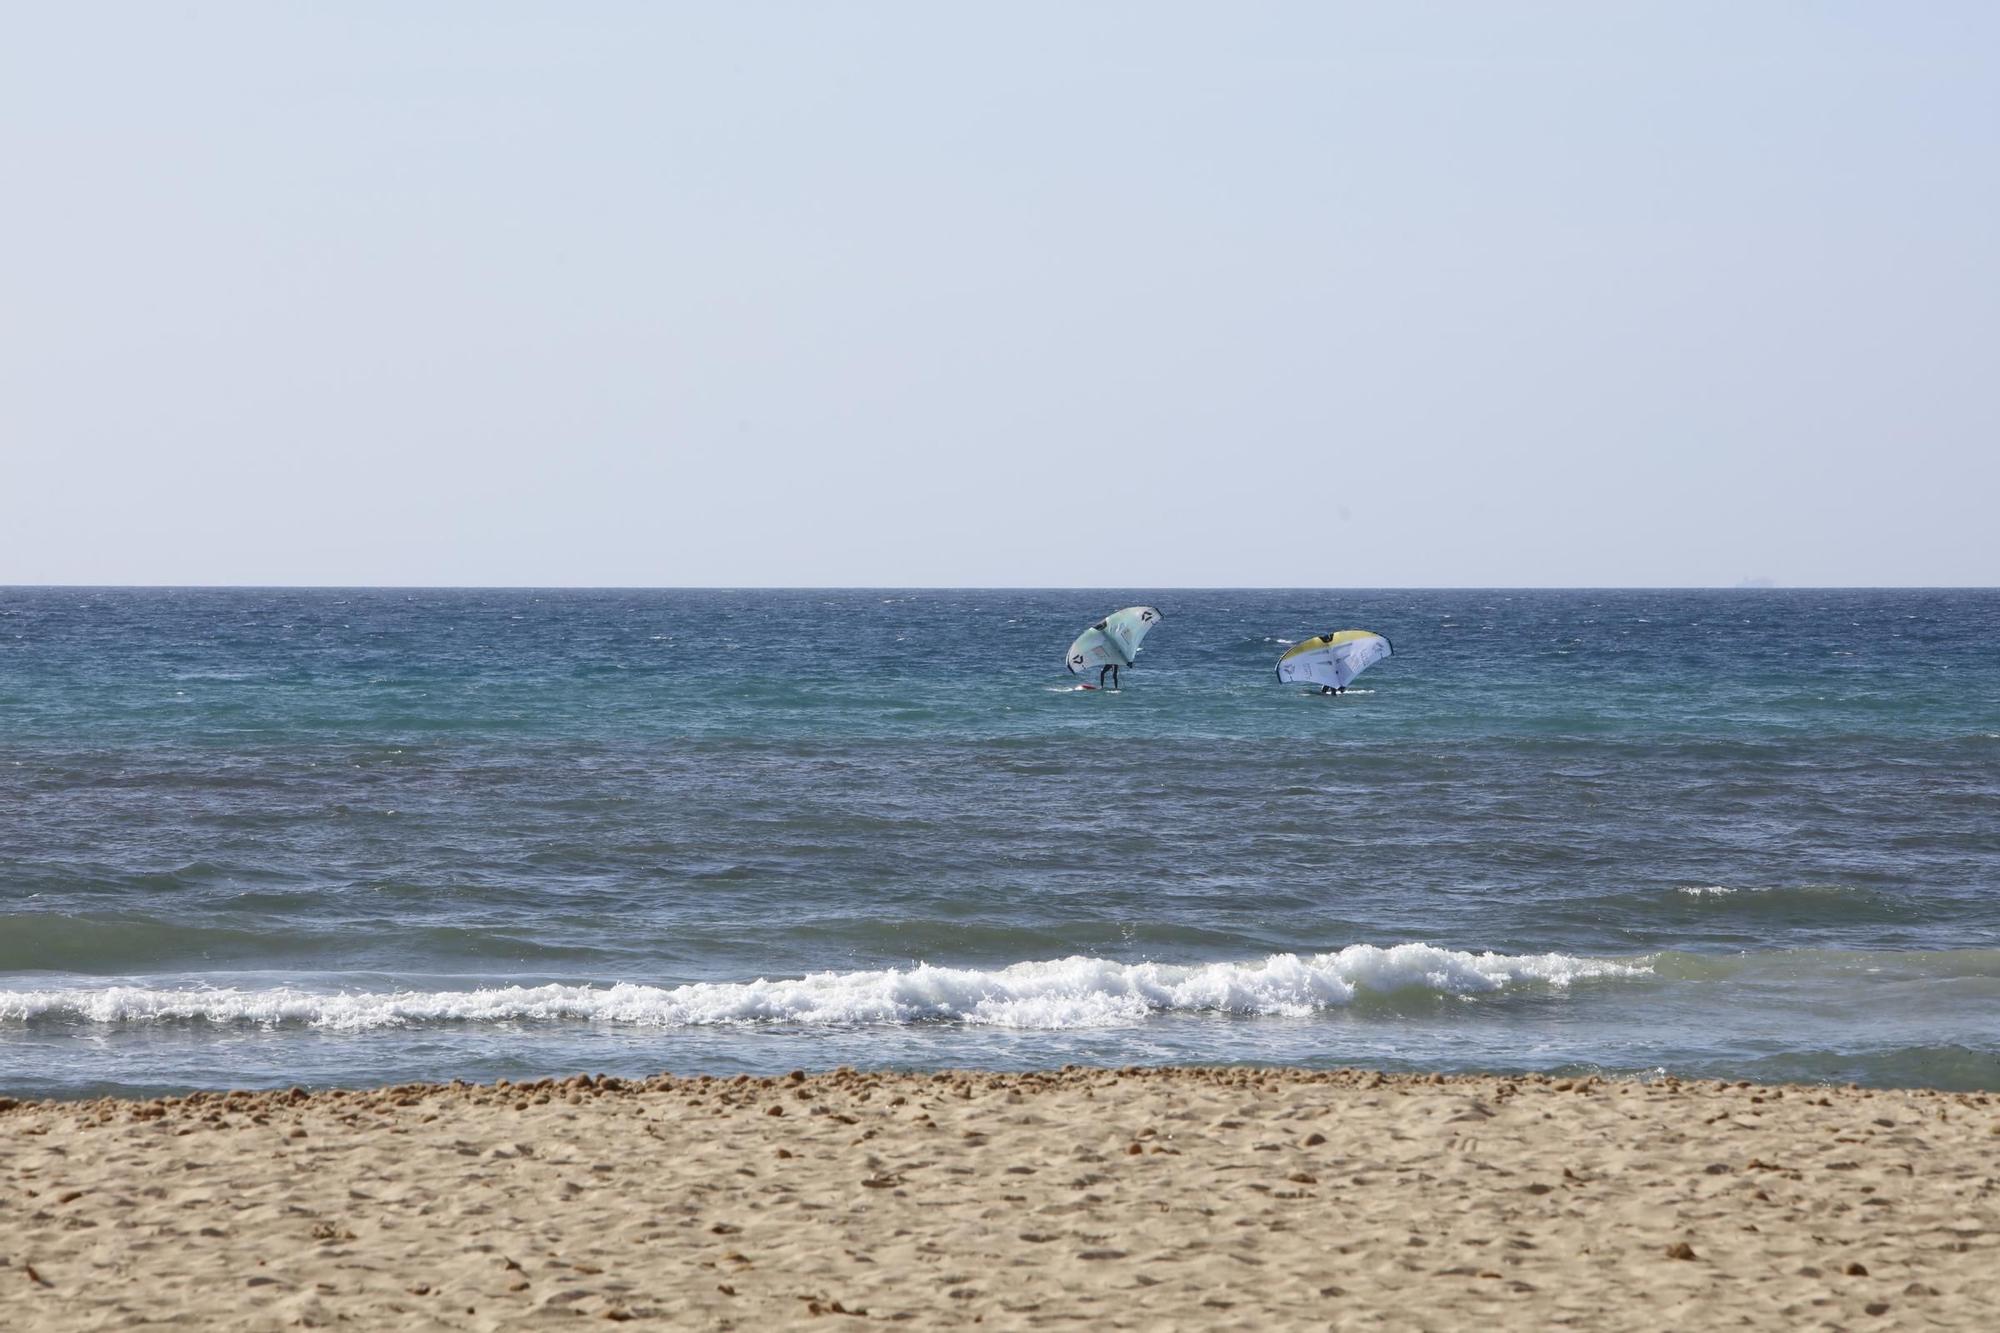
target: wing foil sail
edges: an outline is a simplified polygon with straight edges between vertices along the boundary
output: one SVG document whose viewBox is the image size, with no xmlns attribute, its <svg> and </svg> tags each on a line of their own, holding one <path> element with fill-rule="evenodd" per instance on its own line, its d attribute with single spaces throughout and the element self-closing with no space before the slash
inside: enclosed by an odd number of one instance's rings
<svg viewBox="0 0 2000 1333">
<path fill-rule="evenodd" d="M 1156 607 L 1135 606 L 1118 610 L 1084 631 L 1071 645 L 1065 659 L 1066 669 L 1073 674 L 1089 674 L 1108 666 L 1131 667 L 1147 634 L 1163 618 Z"/>
<path fill-rule="evenodd" d="M 1276 673 L 1279 681 L 1305 683 L 1343 688 L 1369 667 L 1393 654 L 1389 639 L 1370 631 L 1350 629 L 1338 631 L 1308 639 L 1289 649 L 1277 662 Z"/>
</svg>

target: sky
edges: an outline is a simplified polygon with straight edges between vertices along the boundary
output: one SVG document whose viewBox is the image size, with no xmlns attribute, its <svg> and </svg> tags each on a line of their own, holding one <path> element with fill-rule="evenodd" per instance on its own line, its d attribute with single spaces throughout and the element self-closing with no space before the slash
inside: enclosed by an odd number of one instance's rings
<svg viewBox="0 0 2000 1333">
<path fill-rule="evenodd" d="M 2000 7 L 1989 4 L 850 3 L 0 3 L 0 584 L 1318 586 L 2000 585 Z"/>
</svg>

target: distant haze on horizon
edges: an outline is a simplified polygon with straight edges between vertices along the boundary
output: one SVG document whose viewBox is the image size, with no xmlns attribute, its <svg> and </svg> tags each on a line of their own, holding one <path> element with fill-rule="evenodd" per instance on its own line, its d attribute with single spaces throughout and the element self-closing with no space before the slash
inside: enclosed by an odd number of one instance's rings
<svg viewBox="0 0 2000 1333">
<path fill-rule="evenodd" d="M 2000 245 L 2000 6 L 1824 4 L 682 5 L 12 5 L 0 68 L 0 583 L 546 586 L 1473 587 L 2000 585 Z"/>
</svg>

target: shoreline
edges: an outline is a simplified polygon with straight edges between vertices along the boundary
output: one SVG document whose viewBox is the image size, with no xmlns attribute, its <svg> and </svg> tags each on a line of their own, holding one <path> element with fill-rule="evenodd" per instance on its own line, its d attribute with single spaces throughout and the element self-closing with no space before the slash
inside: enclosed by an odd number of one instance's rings
<svg viewBox="0 0 2000 1333">
<path fill-rule="evenodd" d="M 1539 1326 L 1716 1325 L 1741 1319 L 1979 1327 L 2000 1299 L 2000 1095 L 1919 1090 L 1225 1067 L 1065 1069 L 1054 1072 L 599 1078 L 66 1101 L 0 1102 L 0 1324 L 55 1330 L 157 1318 L 219 1329 L 333 1325 L 500 1329 L 575 1317 L 723 1328 L 816 1323 L 830 1316 L 931 1326 Z"/>
</svg>

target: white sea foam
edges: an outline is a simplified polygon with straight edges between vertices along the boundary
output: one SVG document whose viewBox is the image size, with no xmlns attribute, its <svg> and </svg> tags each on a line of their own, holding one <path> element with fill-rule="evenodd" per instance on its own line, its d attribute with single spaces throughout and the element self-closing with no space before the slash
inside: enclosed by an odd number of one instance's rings
<svg viewBox="0 0 2000 1333">
<path fill-rule="evenodd" d="M 438 1022 L 480 1023 L 570 1021 L 667 1027 L 763 1023 L 819 1025 L 947 1022 L 1031 1029 L 1123 1026 L 1166 1012 L 1298 1017 L 1351 1003 L 1359 994 L 1422 991 L 1446 995 L 1473 995 L 1529 986 L 1564 988 L 1577 981 L 1649 975 L 1651 966 L 1551 953 L 1519 956 L 1455 951 L 1412 942 L 1387 948 L 1363 945 L 1317 955 L 1276 954 L 1257 961 L 1198 964 L 1126 963 L 1083 957 L 1018 963 L 993 971 L 928 966 L 664 987 L 627 983 L 604 986 L 510 986 L 469 990 L 319 993 L 295 989 L 174 989 L 128 986 L 0 992 L 0 1023 L 55 1019 L 109 1024 L 170 1021 L 359 1030 Z"/>
<path fill-rule="evenodd" d="M 1717 885 L 1680 887 L 1674 891 L 1682 895 L 1699 898 L 1751 895 L 1761 898 L 1801 900 L 1820 900 L 1852 897 L 1857 891 L 1851 886 L 1836 884 L 1806 884 L 1783 886 L 1757 886 L 1742 888 Z"/>
</svg>

